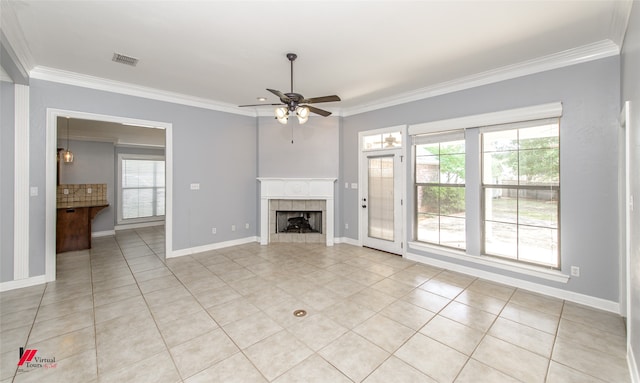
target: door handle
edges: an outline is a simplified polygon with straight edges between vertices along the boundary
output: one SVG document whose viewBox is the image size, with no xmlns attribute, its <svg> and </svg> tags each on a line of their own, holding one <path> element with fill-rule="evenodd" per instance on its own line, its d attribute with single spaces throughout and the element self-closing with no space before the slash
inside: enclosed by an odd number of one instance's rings
<svg viewBox="0 0 640 383">
<path fill-rule="evenodd" d="M 362 208 L 366 208 L 368 206 L 366 205 L 362 205 Z"/>
</svg>

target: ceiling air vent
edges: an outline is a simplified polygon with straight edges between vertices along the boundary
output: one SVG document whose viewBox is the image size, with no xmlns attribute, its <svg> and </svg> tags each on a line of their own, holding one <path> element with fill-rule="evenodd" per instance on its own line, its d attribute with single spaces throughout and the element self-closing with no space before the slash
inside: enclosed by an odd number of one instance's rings
<svg viewBox="0 0 640 383">
<path fill-rule="evenodd" d="M 123 64 L 132 66 L 136 66 L 139 60 L 133 57 L 128 56 L 117 53 L 114 53 L 113 56 L 112 61 Z"/>
</svg>

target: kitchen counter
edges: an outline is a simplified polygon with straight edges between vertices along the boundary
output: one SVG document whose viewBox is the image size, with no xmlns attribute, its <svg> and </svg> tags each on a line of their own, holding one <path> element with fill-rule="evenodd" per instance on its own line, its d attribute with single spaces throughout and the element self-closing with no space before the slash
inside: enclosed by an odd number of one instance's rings
<svg viewBox="0 0 640 383">
<path fill-rule="evenodd" d="M 57 209 L 77 208 L 86 207 L 105 207 L 109 206 L 109 205 L 108 201 L 104 200 L 100 201 L 92 202 L 67 202 L 57 203 Z"/>
<path fill-rule="evenodd" d="M 56 250 L 57 253 L 87 249 L 91 249 L 91 222 L 100 211 L 110 205 L 107 201 L 101 200 L 94 202 L 66 202 L 57 204 Z"/>
</svg>

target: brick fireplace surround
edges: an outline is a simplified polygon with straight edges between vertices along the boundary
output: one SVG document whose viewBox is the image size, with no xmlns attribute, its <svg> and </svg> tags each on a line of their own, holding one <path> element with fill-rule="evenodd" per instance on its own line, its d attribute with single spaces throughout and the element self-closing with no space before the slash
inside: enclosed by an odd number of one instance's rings
<svg viewBox="0 0 640 383">
<path fill-rule="evenodd" d="M 280 200 L 287 200 L 299 206 L 303 206 L 302 201 L 308 206 L 316 205 L 313 201 L 324 201 L 323 218 L 323 231 L 322 235 L 327 246 L 333 246 L 334 242 L 334 188 L 335 178 L 257 178 L 260 183 L 260 242 L 262 246 L 272 242 L 290 241 L 301 242 L 318 242 L 317 236 L 308 236 L 304 234 L 287 236 L 277 235 L 275 231 L 275 217 L 271 216 L 275 214 L 276 209 L 272 209 L 271 201 Z"/>
</svg>

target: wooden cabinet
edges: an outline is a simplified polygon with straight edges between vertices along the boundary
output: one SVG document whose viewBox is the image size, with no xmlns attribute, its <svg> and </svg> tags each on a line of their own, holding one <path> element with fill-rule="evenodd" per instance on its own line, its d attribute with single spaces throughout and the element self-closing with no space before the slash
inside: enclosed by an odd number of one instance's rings
<svg viewBox="0 0 640 383">
<path fill-rule="evenodd" d="M 57 209 L 56 244 L 56 253 L 86 249 L 91 249 L 91 222 L 98 212 L 109 205 L 102 205 L 100 206 L 66 207 Z"/>
</svg>

